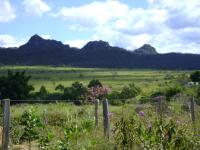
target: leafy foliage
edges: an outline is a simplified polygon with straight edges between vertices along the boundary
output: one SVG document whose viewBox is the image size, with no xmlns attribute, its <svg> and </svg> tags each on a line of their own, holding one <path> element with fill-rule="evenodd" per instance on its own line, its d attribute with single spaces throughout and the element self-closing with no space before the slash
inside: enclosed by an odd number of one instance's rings
<svg viewBox="0 0 200 150">
<path fill-rule="evenodd" d="M 26 75 L 25 71 L 21 72 L 19 72 L 13 73 L 12 71 L 8 71 L 7 76 L 1 76 L 0 79 L 0 93 L 1 93 L 3 98 L 9 98 L 13 100 L 23 100 L 28 98 L 30 94 L 31 91 L 34 90 L 33 86 L 28 83 L 31 77 Z"/>
<path fill-rule="evenodd" d="M 182 150 L 191 149 L 196 149 L 200 146 L 199 139 L 194 137 L 188 133 L 187 129 L 183 126 L 179 127 L 173 120 L 166 121 L 164 122 L 160 122 L 160 120 L 155 118 L 153 121 L 147 120 L 143 117 L 146 117 L 142 115 L 138 118 L 132 118 L 134 117 L 125 118 L 123 117 L 116 123 L 115 128 L 115 141 L 118 149 L 133 149 L 133 147 L 137 149 L 177 149 L 177 148 Z"/>
<path fill-rule="evenodd" d="M 93 79 L 93 80 L 90 81 L 88 85 L 88 88 L 95 87 L 102 87 L 102 83 L 98 80 Z"/>
<path fill-rule="evenodd" d="M 60 85 L 56 86 L 55 90 L 58 91 L 59 91 L 63 92 L 65 88 L 62 84 L 58 84 Z"/>
<path fill-rule="evenodd" d="M 166 89 L 166 91 L 165 95 L 167 99 L 167 100 L 171 100 L 169 99 L 182 91 L 181 87 L 177 85 L 174 86 L 171 86 Z"/>
<path fill-rule="evenodd" d="M 192 73 L 191 72 L 190 79 L 194 82 L 200 82 L 200 71 L 196 71 Z"/>
<path fill-rule="evenodd" d="M 51 132 L 46 131 L 45 134 L 40 134 L 39 141 L 38 140 L 39 144 L 39 149 L 42 150 L 47 150 L 51 149 L 51 145 L 52 146 L 50 143 L 54 136 Z"/>
<path fill-rule="evenodd" d="M 46 99 L 47 95 L 48 97 L 48 92 L 45 87 L 46 86 L 41 86 L 41 87 L 38 94 L 39 94 L 40 99 Z"/>
<path fill-rule="evenodd" d="M 75 100 L 84 99 L 84 97 L 87 91 L 86 87 L 84 87 L 84 85 L 82 83 L 78 82 L 74 82 L 71 87 L 68 87 L 64 89 L 64 93 L 63 97 L 66 99 Z"/>
<path fill-rule="evenodd" d="M 140 88 L 136 87 L 134 83 L 132 83 L 127 86 L 123 87 L 123 88 L 120 94 L 120 97 L 125 99 L 132 98 L 136 97 L 141 91 Z"/>
<path fill-rule="evenodd" d="M 33 108 L 29 108 L 31 109 L 24 111 L 24 112 L 21 117 L 20 124 L 20 125 L 24 126 L 24 133 L 21 138 L 23 140 L 25 140 L 30 141 L 34 139 L 38 139 L 39 137 L 38 127 L 41 127 L 42 125 L 41 120 L 40 122 L 40 117 L 38 116 Z"/>
</svg>

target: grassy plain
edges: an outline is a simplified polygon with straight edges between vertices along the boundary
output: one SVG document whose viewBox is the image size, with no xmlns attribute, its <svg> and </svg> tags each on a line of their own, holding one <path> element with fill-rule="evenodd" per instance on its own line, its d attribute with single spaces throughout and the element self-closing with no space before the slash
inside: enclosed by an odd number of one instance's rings
<svg viewBox="0 0 200 150">
<path fill-rule="evenodd" d="M 59 149 L 57 150 L 72 149 L 83 150 L 88 149 L 103 150 L 116 149 L 117 142 L 116 135 L 113 131 L 116 127 L 116 123 L 119 122 L 122 117 L 127 118 L 131 116 L 137 120 L 134 124 L 139 125 L 140 124 L 145 125 L 141 129 L 146 131 L 147 124 L 155 121 L 159 116 L 155 105 L 151 105 L 150 103 L 144 104 L 138 104 L 136 100 L 134 103 L 121 105 L 122 106 L 115 106 L 109 105 L 109 109 L 113 116 L 109 118 L 111 122 L 110 131 L 110 141 L 104 139 L 103 130 L 103 126 L 102 105 L 99 106 L 99 128 L 94 128 L 94 105 L 88 105 L 78 106 L 68 103 L 32 104 L 20 104 L 11 106 L 11 125 L 10 138 L 11 140 L 10 145 L 12 149 L 39 149 L 50 150 Z M 132 82 L 141 88 L 142 92 L 141 95 L 149 94 L 154 91 L 165 86 L 169 81 L 169 84 L 173 84 L 173 80 L 178 76 L 182 74 L 189 74 L 189 71 L 152 70 L 126 69 L 110 69 L 88 68 L 56 67 L 48 66 L 5 66 L 0 68 L 0 76 L 6 74 L 7 70 L 18 71 L 25 71 L 32 77 L 30 82 L 34 87 L 37 92 L 43 84 L 49 92 L 55 92 L 55 87 L 59 84 L 66 86 L 70 86 L 73 82 L 78 81 L 82 82 L 86 87 L 91 79 L 98 79 L 102 82 L 104 86 L 108 86 L 115 90 L 120 90 L 124 86 Z M 193 136 L 199 136 L 200 113 L 200 109 L 198 105 L 195 105 L 196 122 L 195 126 L 191 121 L 190 111 L 182 109 L 184 102 L 182 99 L 178 101 L 167 102 L 167 110 L 164 114 L 164 122 L 172 120 L 176 123 L 174 139 L 179 138 L 179 132 L 180 130 L 187 139 L 193 139 Z M 39 125 L 32 129 L 40 136 L 34 139 L 26 139 L 27 135 L 26 132 L 31 134 L 30 138 L 35 134 L 33 131 L 28 128 L 31 122 L 35 123 L 34 115 L 38 116 L 42 123 L 42 127 Z M 21 120 L 23 120 L 23 115 L 25 111 L 29 111 L 30 109 L 34 109 L 34 113 L 30 113 L 27 122 L 28 125 L 21 124 Z M 139 117 L 138 110 L 144 112 L 144 117 Z M 140 147 L 143 143 L 143 141 L 139 141 Z M 152 128 L 156 128 L 155 124 Z M 66 138 L 66 132 L 68 133 Z"/>
<path fill-rule="evenodd" d="M 110 69 L 88 68 L 83 68 L 63 67 L 41 66 L 4 66 L 0 68 L 0 75 L 6 74 L 7 70 L 17 71 L 21 71 L 25 70 L 31 77 L 30 83 L 34 86 L 36 92 L 43 84 L 49 92 L 55 92 L 55 87 L 59 84 L 66 86 L 70 86 L 73 82 L 78 81 L 82 82 L 86 87 L 90 80 L 95 79 L 99 80 L 104 84 L 102 85 L 110 87 L 114 90 L 120 90 L 123 86 L 127 85 L 132 82 L 133 82 L 142 89 L 143 93 L 148 93 L 157 88 L 161 86 L 165 82 L 166 75 L 171 75 L 175 77 L 183 73 L 189 74 L 189 71 L 181 71 L 159 70 L 153 70 L 131 69 Z"/>
</svg>

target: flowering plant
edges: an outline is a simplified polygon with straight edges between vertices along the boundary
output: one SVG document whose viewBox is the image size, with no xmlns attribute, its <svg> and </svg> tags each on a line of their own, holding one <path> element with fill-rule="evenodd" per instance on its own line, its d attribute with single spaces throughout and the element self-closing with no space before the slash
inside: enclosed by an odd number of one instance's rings
<svg viewBox="0 0 200 150">
<path fill-rule="evenodd" d="M 98 98 L 99 99 L 103 99 L 107 94 L 111 92 L 111 89 L 108 87 L 103 87 L 98 86 L 89 88 L 88 89 L 87 95 L 88 99 L 92 100 L 92 102 L 96 101 L 94 100 Z"/>
</svg>

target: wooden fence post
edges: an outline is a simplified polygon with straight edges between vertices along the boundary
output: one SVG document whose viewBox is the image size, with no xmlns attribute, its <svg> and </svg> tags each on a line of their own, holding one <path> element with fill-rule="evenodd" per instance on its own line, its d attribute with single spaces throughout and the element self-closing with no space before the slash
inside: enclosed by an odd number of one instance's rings
<svg viewBox="0 0 200 150">
<path fill-rule="evenodd" d="M 195 110 L 194 105 L 194 97 L 192 97 L 190 101 L 190 104 L 191 116 L 193 124 L 195 121 L 195 112 L 194 108 Z"/>
<path fill-rule="evenodd" d="M 95 104 L 95 127 L 97 128 L 99 123 L 99 119 L 98 121 L 99 117 L 99 99 L 96 99 Z"/>
<path fill-rule="evenodd" d="M 2 142 L 2 149 L 4 150 L 8 150 L 9 142 L 9 135 L 10 119 L 10 100 L 8 99 L 4 99 L 3 102 L 3 127 Z"/>
<path fill-rule="evenodd" d="M 104 132 L 104 137 L 108 139 L 109 139 L 109 130 L 110 126 L 109 119 L 109 113 L 108 104 L 108 100 L 106 99 L 104 100 L 103 101 L 103 118 Z"/>
</svg>

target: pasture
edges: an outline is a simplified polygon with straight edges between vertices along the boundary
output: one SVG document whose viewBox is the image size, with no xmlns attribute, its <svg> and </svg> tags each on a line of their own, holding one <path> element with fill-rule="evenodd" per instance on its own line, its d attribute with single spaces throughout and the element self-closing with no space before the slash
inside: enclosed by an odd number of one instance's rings
<svg viewBox="0 0 200 150">
<path fill-rule="evenodd" d="M 7 70 L 18 71 L 26 71 L 27 75 L 31 76 L 30 84 L 34 86 L 36 92 L 43 84 L 49 92 L 55 92 L 55 87 L 59 84 L 66 86 L 70 86 L 73 82 L 78 81 L 82 82 L 86 87 L 90 80 L 94 79 L 98 79 L 102 82 L 104 86 L 107 86 L 114 90 L 120 90 L 123 86 L 127 85 L 132 82 L 133 82 L 142 89 L 143 92 L 147 94 L 155 90 L 161 86 L 166 82 L 165 78 L 168 76 L 176 77 L 181 74 L 189 74 L 189 71 L 181 71 L 159 70 L 152 70 L 120 69 L 109 69 L 87 68 L 82 68 L 62 67 L 40 66 L 5 66 L 0 68 L 0 75 L 6 75 Z"/>
<path fill-rule="evenodd" d="M 0 68 L 0 75 L 6 75 L 8 69 L 14 72 L 26 70 L 27 75 L 31 76 L 30 82 L 35 88 L 34 92 L 39 90 L 43 84 L 50 93 L 56 92 L 55 87 L 60 84 L 66 87 L 70 86 L 73 82 L 78 81 L 87 86 L 92 79 L 99 79 L 103 85 L 109 87 L 115 91 L 119 91 L 125 86 L 132 82 L 141 89 L 141 93 L 135 97 L 123 101 L 118 105 L 111 105 L 109 98 L 109 113 L 110 129 L 109 127 L 110 139 L 104 137 L 103 116 L 102 102 L 99 106 L 99 123 L 97 128 L 95 125 L 95 107 L 93 103 L 87 103 L 84 105 L 76 106 L 70 101 L 69 103 L 61 102 L 54 102 L 46 104 L 38 103 L 30 103 L 11 105 L 10 110 L 10 148 L 14 150 L 24 150 L 28 149 L 39 150 L 112 150 L 116 149 L 122 150 L 159 149 L 157 150 L 170 149 L 177 149 L 184 150 L 193 149 L 198 150 L 200 146 L 200 106 L 195 104 L 194 110 L 195 120 L 192 119 L 191 103 L 191 93 L 183 85 L 181 92 L 177 96 L 176 88 L 168 89 L 169 94 L 174 89 L 176 93 L 171 95 L 170 100 L 162 99 L 155 101 L 152 100 L 151 94 L 158 91 L 163 88 L 173 87 L 181 77 L 181 75 L 189 76 L 190 71 L 153 70 L 119 69 L 78 68 L 67 67 L 37 66 L 5 66 Z M 142 96 L 148 96 L 148 101 L 143 101 Z M 112 99 L 116 102 L 119 99 Z"/>
</svg>

